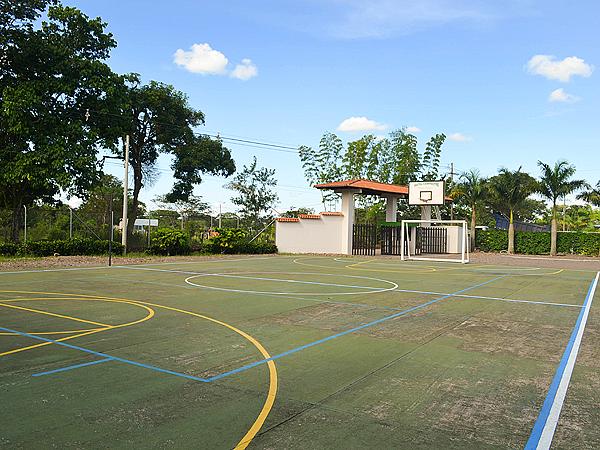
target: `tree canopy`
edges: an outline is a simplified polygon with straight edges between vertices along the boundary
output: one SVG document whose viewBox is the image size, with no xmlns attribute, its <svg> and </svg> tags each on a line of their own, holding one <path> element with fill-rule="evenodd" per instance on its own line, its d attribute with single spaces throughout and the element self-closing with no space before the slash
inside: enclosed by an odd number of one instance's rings
<svg viewBox="0 0 600 450">
<path fill-rule="evenodd" d="M 435 180 L 441 177 L 439 172 L 442 148 L 446 136 L 440 133 L 430 138 L 421 154 L 417 147 L 417 138 L 403 129 L 398 129 L 390 133 L 388 137 L 382 138 L 369 134 L 357 140 L 348 142 L 345 150 L 342 140 L 333 133 L 325 133 L 320 141 L 318 150 L 308 146 L 300 146 L 299 153 L 306 179 L 311 185 L 341 180 L 362 178 L 385 183 L 404 184 L 418 180 Z M 334 193 L 322 191 L 324 203 L 337 197 Z"/>
<path fill-rule="evenodd" d="M 136 217 L 139 194 L 144 184 L 148 184 L 149 177 L 160 154 L 169 154 L 174 157 L 171 165 L 176 181 L 171 191 L 163 199 L 169 203 L 188 200 L 192 194 L 194 185 L 202 181 L 201 175 L 205 173 L 216 175 L 230 176 L 235 170 L 235 164 L 228 149 L 222 145 L 221 141 L 204 135 L 196 135 L 193 128 L 204 123 L 204 114 L 190 106 L 186 95 L 172 86 L 154 81 L 142 86 L 134 79 L 128 90 L 124 114 L 124 134 L 130 134 L 130 147 L 129 156 L 133 174 L 133 210 Z M 129 221 L 128 232 L 132 231 L 133 221 Z M 122 155 L 122 148 L 118 153 Z"/>
<path fill-rule="evenodd" d="M 18 238 L 16 232 L 22 206 L 38 201 L 52 202 L 60 192 L 85 197 L 100 176 L 95 163 L 98 146 L 111 147 L 118 130 L 107 121 L 105 114 L 90 116 L 87 111 L 115 112 L 123 91 L 123 77 L 115 74 L 105 62 L 116 43 L 111 34 L 105 31 L 106 24 L 99 18 L 91 19 L 76 8 L 62 6 L 56 1 L 31 1 L 3 2 L 0 11 L 0 136 L 0 206 L 13 210 L 13 239 Z"/>
<path fill-rule="evenodd" d="M 256 156 L 249 165 L 244 165 L 241 171 L 237 173 L 233 180 L 225 186 L 237 193 L 231 200 L 234 204 L 238 206 L 242 221 L 252 228 L 258 228 L 263 222 L 263 216 L 271 216 L 271 210 L 278 201 L 278 196 L 274 189 L 278 183 L 275 177 L 275 170 L 258 166 Z"/>
</svg>

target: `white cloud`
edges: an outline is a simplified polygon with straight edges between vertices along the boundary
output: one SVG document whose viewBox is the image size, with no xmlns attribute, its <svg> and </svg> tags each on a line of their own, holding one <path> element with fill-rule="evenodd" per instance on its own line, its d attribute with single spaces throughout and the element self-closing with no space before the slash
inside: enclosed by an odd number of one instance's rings
<svg viewBox="0 0 600 450">
<path fill-rule="evenodd" d="M 457 132 L 458 133 L 453 133 L 449 135 L 448 136 L 448 140 L 454 141 L 457 142 L 468 142 L 473 140 L 472 137 L 464 135 L 464 134 Z"/>
<path fill-rule="evenodd" d="M 183 67 L 190 72 L 204 74 L 216 75 L 226 73 L 226 69 L 228 64 L 228 60 L 224 54 L 216 50 L 212 49 L 208 43 L 192 44 L 190 51 L 185 51 L 179 48 L 174 55 L 174 63 Z"/>
<path fill-rule="evenodd" d="M 581 58 L 574 56 L 567 57 L 562 60 L 557 60 L 555 56 L 549 55 L 534 55 L 528 62 L 526 66 L 528 72 L 535 75 L 540 75 L 552 80 L 557 80 L 563 82 L 569 82 L 572 76 L 590 77 L 594 69 L 592 65 L 588 64 Z"/>
<path fill-rule="evenodd" d="M 189 52 L 179 48 L 173 55 L 173 62 L 177 65 L 184 68 L 189 72 L 207 75 L 225 75 L 229 74 L 230 77 L 242 80 L 247 80 L 258 75 L 258 68 L 250 59 L 246 58 L 242 59 L 241 63 L 237 64 L 233 70 L 229 70 L 229 59 L 221 52 L 212 48 L 208 43 L 192 44 Z"/>
<path fill-rule="evenodd" d="M 548 101 L 551 102 L 574 103 L 580 100 L 580 98 L 571 94 L 566 93 L 562 87 L 551 92 L 548 98 Z"/>
<path fill-rule="evenodd" d="M 244 81 L 254 77 L 258 75 L 258 70 L 255 64 L 254 65 L 250 59 L 244 58 L 240 64 L 237 64 L 233 71 L 231 72 L 230 76 Z"/>
<path fill-rule="evenodd" d="M 339 131 L 353 132 L 354 131 L 385 130 L 387 126 L 379 123 L 364 116 L 358 117 L 350 117 L 346 119 L 341 122 L 337 129 Z"/>
<path fill-rule="evenodd" d="M 410 126 L 406 128 L 406 132 L 411 133 L 418 133 L 422 131 L 421 129 L 415 126 Z"/>
</svg>

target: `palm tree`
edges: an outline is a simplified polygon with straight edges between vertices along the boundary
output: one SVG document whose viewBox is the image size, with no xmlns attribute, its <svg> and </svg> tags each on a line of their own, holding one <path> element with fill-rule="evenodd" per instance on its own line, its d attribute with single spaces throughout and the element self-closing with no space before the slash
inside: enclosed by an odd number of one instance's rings
<svg viewBox="0 0 600 450">
<path fill-rule="evenodd" d="M 537 191 L 543 196 L 550 200 L 552 204 L 551 233 L 551 244 L 550 255 L 555 256 L 557 253 L 557 203 L 558 199 L 588 186 L 585 180 L 571 180 L 576 171 L 575 166 L 571 165 L 566 161 L 562 160 L 555 163 L 553 167 L 541 161 L 537 161 L 541 171 L 541 175 Z"/>
<path fill-rule="evenodd" d="M 586 187 L 587 190 L 581 193 L 577 197 L 577 199 L 583 200 L 586 202 L 598 207 L 600 207 L 600 182 L 599 180 L 595 187 L 596 188 Z"/>
<path fill-rule="evenodd" d="M 521 171 L 521 166 L 518 170 L 512 171 L 505 168 L 500 169 L 498 174 L 490 178 L 488 182 L 490 196 L 488 201 L 493 208 L 509 216 L 508 243 L 508 254 L 514 253 L 514 218 L 515 212 L 521 208 L 527 199 L 536 189 L 536 180 L 528 174 Z"/>
<path fill-rule="evenodd" d="M 460 181 L 453 190 L 452 195 L 461 198 L 471 209 L 470 240 L 471 248 L 474 248 L 475 242 L 476 222 L 477 210 L 487 198 L 486 180 L 480 176 L 479 170 L 475 169 L 471 169 L 460 176 Z"/>
</svg>

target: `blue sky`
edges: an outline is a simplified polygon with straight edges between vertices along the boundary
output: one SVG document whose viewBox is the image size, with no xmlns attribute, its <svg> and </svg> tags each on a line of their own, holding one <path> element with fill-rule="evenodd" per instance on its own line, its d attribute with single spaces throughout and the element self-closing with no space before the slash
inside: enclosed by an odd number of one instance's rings
<svg viewBox="0 0 600 450">
<path fill-rule="evenodd" d="M 600 178 L 600 91 L 596 66 L 600 65 L 600 3 L 595 1 L 521 0 L 369 0 L 228 1 L 224 2 L 190 1 L 151 2 L 106 0 L 65 2 L 78 7 L 91 16 L 101 16 L 119 43 L 109 62 L 116 72 L 139 72 L 145 81 L 156 80 L 172 84 L 189 95 L 191 105 L 206 113 L 206 131 L 288 145 L 316 145 L 324 131 L 333 131 L 346 141 L 370 132 L 381 136 L 398 127 L 417 127 L 420 145 L 438 131 L 453 137 L 443 146 L 444 165 L 453 162 L 459 171 L 475 167 L 490 176 L 500 167 L 522 167 L 536 175 L 538 158 L 550 163 L 562 158 L 576 164 L 579 176 L 595 184 Z M 310 206 L 320 211 L 319 194 L 307 186 L 297 155 L 229 144 L 239 168 L 256 154 L 260 164 L 277 170 L 281 210 L 296 206 Z M 209 176 L 195 191 L 217 208 L 221 202 L 225 211 L 232 211 L 231 192 L 222 188 L 226 180 Z M 154 186 L 143 189 L 142 198 L 146 202 L 170 189 L 173 179 L 164 170 Z M 357 131 L 336 131 L 344 120 L 354 117 L 349 128 L 364 128 Z M 168 169 L 169 161 L 162 157 L 158 166 Z M 123 172 L 114 166 L 116 176 Z"/>
</svg>

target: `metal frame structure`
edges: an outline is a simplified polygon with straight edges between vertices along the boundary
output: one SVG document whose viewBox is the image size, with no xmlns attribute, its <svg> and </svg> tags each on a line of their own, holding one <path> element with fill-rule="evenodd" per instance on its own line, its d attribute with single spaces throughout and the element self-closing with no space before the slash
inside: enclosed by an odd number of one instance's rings
<svg viewBox="0 0 600 450">
<path fill-rule="evenodd" d="M 401 227 L 401 260 L 415 260 L 443 262 L 457 262 L 465 264 L 469 262 L 468 228 L 467 222 L 463 220 L 402 220 Z M 460 259 L 456 258 L 431 258 L 420 256 L 411 255 L 410 246 L 410 237 L 409 224 L 428 224 L 431 226 L 462 226 L 463 230 L 461 240 L 461 246 Z"/>
</svg>

